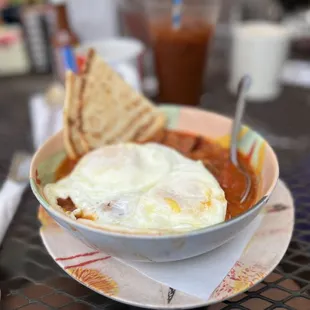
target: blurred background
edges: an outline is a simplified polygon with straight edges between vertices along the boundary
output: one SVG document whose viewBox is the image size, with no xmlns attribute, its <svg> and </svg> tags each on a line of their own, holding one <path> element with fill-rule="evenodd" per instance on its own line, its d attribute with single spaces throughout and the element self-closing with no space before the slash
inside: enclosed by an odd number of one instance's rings
<svg viewBox="0 0 310 310">
<path fill-rule="evenodd" d="M 183 1 L 181 9 L 174 4 L 179 1 L 159 0 L 91 0 L 9 1 L 1 1 L 0 28 L 0 134 L 4 136 L 1 141 L 8 145 L 0 154 L 3 160 L 9 160 L 17 148 L 32 151 L 39 146 L 45 138 L 61 127 L 61 109 L 64 93 L 64 72 L 67 67 L 77 72 L 81 69 L 87 48 L 93 47 L 134 87 L 156 102 L 196 105 L 228 115 L 233 115 L 237 80 L 245 73 L 251 74 L 255 84 L 249 95 L 249 103 L 245 121 L 264 135 L 276 149 L 283 167 L 291 168 L 307 155 L 310 147 L 308 119 L 310 104 L 309 90 L 310 80 L 310 0 L 205 0 Z M 50 131 L 36 129 L 45 118 L 49 118 Z"/>
</svg>

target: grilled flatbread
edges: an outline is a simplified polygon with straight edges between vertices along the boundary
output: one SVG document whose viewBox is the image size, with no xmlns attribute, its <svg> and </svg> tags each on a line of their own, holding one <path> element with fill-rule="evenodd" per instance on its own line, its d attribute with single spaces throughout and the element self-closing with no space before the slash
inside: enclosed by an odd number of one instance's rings
<svg viewBox="0 0 310 310">
<path fill-rule="evenodd" d="M 65 84 L 66 92 L 64 108 L 63 119 L 64 123 L 63 126 L 64 144 L 66 152 L 69 158 L 75 160 L 82 156 L 86 152 L 82 145 L 81 139 L 79 118 L 80 109 L 80 105 L 79 94 L 81 87 L 81 77 L 77 75 L 70 71 L 67 71 L 66 75 Z"/>
<path fill-rule="evenodd" d="M 142 95 L 133 89 L 108 65 L 91 49 L 88 53 L 86 64 L 83 72 L 80 92 L 81 108 L 81 112 L 79 115 L 81 143 L 84 152 L 108 144 L 131 141 L 137 142 L 141 142 L 149 139 L 163 129 L 165 125 L 165 118 L 164 114 Z"/>
</svg>

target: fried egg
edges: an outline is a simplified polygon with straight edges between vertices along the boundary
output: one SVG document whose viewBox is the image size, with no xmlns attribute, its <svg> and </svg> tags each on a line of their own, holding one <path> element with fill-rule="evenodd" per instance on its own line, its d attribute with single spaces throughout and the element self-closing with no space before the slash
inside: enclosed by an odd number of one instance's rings
<svg viewBox="0 0 310 310">
<path fill-rule="evenodd" d="M 44 189 L 44 195 L 51 205 L 57 207 L 57 199 L 70 197 L 76 208 L 70 215 L 71 216 L 81 213 L 88 218 L 92 218 L 96 225 L 114 227 L 118 230 L 124 229 L 162 231 L 187 231 L 201 228 L 217 224 L 225 220 L 227 204 L 224 192 L 215 178 L 203 165 L 200 161 L 191 160 L 171 148 L 155 143 L 140 144 L 128 143 L 123 143 L 103 147 L 86 154 L 78 163 L 69 175 L 55 183 L 47 184 Z"/>
</svg>

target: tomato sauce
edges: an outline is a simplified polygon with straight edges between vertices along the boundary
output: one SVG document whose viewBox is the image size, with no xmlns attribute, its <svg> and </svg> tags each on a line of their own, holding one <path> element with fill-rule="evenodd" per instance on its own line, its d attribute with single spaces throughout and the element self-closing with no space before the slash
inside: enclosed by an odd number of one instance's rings
<svg viewBox="0 0 310 310">
<path fill-rule="evenodd" d="M 248 197 L 244 203 L 240 204 L 241 198 L 246 189 L 246 178 L 243 173 L 236 168 L 231 162 L 229 156 L 229 150 L 222 147 L 215 142 L 207 138 L 197 135 L 179 131 L 166 130 L 153 139 L 145 142 L 150 142 L 154 141 L 175 149 L 187 157 L 196 160 L 201 160 L 209 171 L 213 174 L 224 191 L 228 203 L 227 207 L 226 220 L 230 219 L 239 215 L 253 206 L 257 200 L 258 188 L 258 183 L 257 178 L 251 165 L 248 158 L 240 153 L 238 155 L 239 162 L 251 177 L 252 184 L 250 192 Z M 69 174 L 73 169 L 77 162 L 66 158 L 60 165 L 56 172 L 55 177 L 57 181 Z"/>
<path fill-rule="evenodd" d="M 74 168 L 78 161 L 79 160 L 72 160 L 67 157 L 60 163 L 55 173 L 55 180 L 57 181 L 69 175 Z"/>
<path fill-rule="evenodd" d="M 249 195 L 245 202 L 241 204 L 240 203 L 242 196 L 246 189 L 247 182 L 245 175 L 231 163 L 229 149 L 225 149 L 215 142 L 207 138 L 185 132 L 173 131 L 167 130 L 161 143 L 177 150 L 185 156 L 195 160 L 202 160 L 207 169 L 212 173 L 217 180 L 224 191 L 226 199 L 228 203 L 227 207 L 226 220 L 230 219 L 244 212 L 253 206 L 257 200 L 258 188 L 258 183 L 257 178 L 248 158 L 242 154 L 238 152 L 238 159 L 240 163 L 250 176 L 252 181 L 251 188 Z"/>
</svg>

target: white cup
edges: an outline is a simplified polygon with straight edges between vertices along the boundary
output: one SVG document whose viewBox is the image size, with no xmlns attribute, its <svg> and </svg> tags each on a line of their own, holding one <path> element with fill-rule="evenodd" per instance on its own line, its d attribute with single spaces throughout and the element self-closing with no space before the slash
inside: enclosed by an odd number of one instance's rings
<svg viewBox="0 0 310 310">
<path fill-rule="evenodd" d="M 89 48 L 94 48 L 99 55 L 107 62 L 133 87 L 137 90 L 141 92 L 142 69 L 142 58 L 145 48 L 142 42 L 135 39 L 127 38 L 113 38 L 97 41 L 92 41 L 84 43 L 76 49 L 76 53 L 78 57 L 83 57 L 86 53 Z"/>
<path fill-rule="evenodd" d="M 260 101 L 271 100 L 277 97 L 281 90 L 280 76 L 283 65 L 288 55 L 290 37 L 290 33 L 288 29 L 281 25 L 267 22 L 257 21 L 237 24 L 233 27 L 232 34 L 232 45 L 230 65 L 230 71 L 229 88 L 231 92 L 235 93 L 239 82 L 242 76 L 246 74 L 250 75 L 252 79 L 252 85 L 248 93 L 248 98 Z"/>
</svg>

